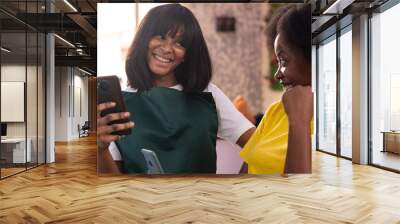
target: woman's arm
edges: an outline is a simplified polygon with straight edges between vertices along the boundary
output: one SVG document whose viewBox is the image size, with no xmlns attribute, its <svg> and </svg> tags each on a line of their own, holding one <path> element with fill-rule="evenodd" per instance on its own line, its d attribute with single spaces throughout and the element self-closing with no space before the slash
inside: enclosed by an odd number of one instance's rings
<svg viewBox="0 0 400 224">
<path fill-rule="evenodd" d="M 223 139 L 235 144 L 235 143 L 242 147 L 245 144 L 255 129 L 253 124 L 247 119 L 236 109 L 234 105 L 231 101 L 218 87 L 213 84 L 209 84 L 207 91 L 211 92 L 213 96 L 216 106 L 218 117 L 219 124 L 218 131 L 218 136 Z"/>
<path fill-rule="evenodd" d="M 285 173 L 311 173 L 311 139 L 310 126 L 310 122 L 307 123 L 289 124 L 289 134 L 287 155 L 285 165 Z"/>
<path fill-rule="evenodd" d="M 240 136 L 236 143 L 238 145 L 242 147 L 244 147 L 244 146 L 248 141 L 251 137 L 255 131 L 256 129 L 257 128 L 253 127 L 249 129 Z"/>
<path fill-rule="evenodd" d="M 236 109 L 234 105 L 226 95 L 215 85 L 210 83 L 206 90 L 212 93 L 216 106 L 219 122 L 218 132 L 218 136 L 232 143 L 235 143 L 241 147 L 243 147 L 248 141 L 255 131 L 256 129 L 252 123 L 247 119 Z M 247 166 L 244 162 L 240 173 L 247 173 Z"/>
<path fill-rule="evenodd" d="M 248 172 L 248 166 L 246 162 L 243 162 L 242 166 L 239 172 L 241 174 L 247 174 Z"/>
<path fill-rule="evenodd" d="M 311 165 L 312 161 L 311 156 L 311 130 L 310 126 L 313 112 L 313 94 L 310 86 L 296 86 L 284 92 L 282 99 L 287 116 L 288 114 L 289 124 L 289 129 L 288 146 L 285 167 L 285 173 L 311 173 Z"/>
<path fill-rule="evenodd" d="M 237 142 L 235 143 L 242 147 L 244 147 L 244 146 L 248 141 L 254 133 L 256 129 L 254 126 L 253 128 L 251 128 L 241 135 Z M 248 173 L 248 167 L 246 162 L 243 162 L 242 166 L 239 172 L 239 173 L 243 174 L 244 173 Z"/>
</svg>

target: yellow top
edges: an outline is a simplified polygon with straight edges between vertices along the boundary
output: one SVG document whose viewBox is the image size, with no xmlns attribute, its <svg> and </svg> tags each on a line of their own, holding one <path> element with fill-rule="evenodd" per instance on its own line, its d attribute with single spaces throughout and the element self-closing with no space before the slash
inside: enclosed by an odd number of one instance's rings
<svg viewBox="0 0 400 224">
<path fill-rule="evenodd" d="M 288 139 L 289 125 L 288 118 L 285 112 L 283 103 L 279 101 L 272 104 L 267 110 L 255 132 L 239 154 L 248 165 L 248 173 L 253 174 L 269 174 L 284 173 L 284 167 L 286 158 Z M 313 127 L 313 122 L 311 122 L 311 127 Z"/>
</svg>

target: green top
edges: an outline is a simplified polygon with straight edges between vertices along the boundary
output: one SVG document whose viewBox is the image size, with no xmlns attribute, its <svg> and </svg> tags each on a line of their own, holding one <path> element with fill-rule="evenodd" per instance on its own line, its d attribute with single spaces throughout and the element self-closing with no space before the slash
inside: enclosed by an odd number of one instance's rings
<svg viewBox="0 0 400 224">
<path fill-rule="evenodd" d="M 133 129 L 131 135 L 127 136 L 116 143 L 121 154 L 125 173 L 147 173 L 147 167 L 143 156 L 140 150 L 143 148 L 154 151 L 159 159 L 165 173 L 216 173 L 216 151 L 215 149 L 218 125 L 218 118 L 215 103 L 211 92 L 191 93 L 185 93 L 181 91 L 169 88 L 161 87 L 155 87 L 150 90 L 140 93 L 124 92 L 124 100 L 128 110 L 131 114 L 131 119 L 135 124 Z"/>
</svg>

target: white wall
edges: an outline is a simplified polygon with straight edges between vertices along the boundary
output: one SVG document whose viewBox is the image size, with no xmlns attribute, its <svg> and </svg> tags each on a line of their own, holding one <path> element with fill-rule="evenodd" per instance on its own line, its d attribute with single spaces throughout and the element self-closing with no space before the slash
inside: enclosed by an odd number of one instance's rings
<svg viewBox="0 0 400 224">
<path fill-rule="evenodd" d="M 88 119 L 88 78 L 81 76 L 84 74 L 75 68 L 67 67 L 56 67 L 56 78 L 55 109 L 56 130 L 55 137 L 55 141 L 68 141 L 79 138 L 78 128 L 78 124 L 82 126 Z"/>
<path fill-rule="evenodd" d="M 55 141 L 68 141 L 68 119 L 69 115 L 68 110 L 69 106 L 68 99 L 69 101 L 68 91 L 70 80 L 69 82 L 68 67 L 56 67 L 55 70 L 55 128 Z"/>
<path fill-rule="evenodd" d="M 36 67 L 30 66 L 25 67 L 25 65 L 1 65 L 1 81 L 11 81 L 26 82 L 25 78 L 26 72 L 25 68 L 29 74 L 36 73 Z M 25 137 L 25 122 L 7 122 L 7 137 Z M 34 101 L 33 98 L 37 99 L 36 98 L 36 89 L 28 88 L 28 90 L 32 90 L 33 92 L 28 91 L 27 95 L 28 99 L 27 100 L 28 103 Z M 31 117 L 32 114 L 28 113 L 28 121 L 34 120 L 34 118 L 36 122 L 36 114 L 34 114 L 34 117 Z M 6 110 L 9 108 L 1 108 L 1 110 Z M 28 128 L 33 126 L 32 125 L 28 125 Z M 36 82 L 32 84 L 36 85 Z M 30 106 L 36 106 L 36 104 Z M 34 128 L 36 129 L 36 125 Z M 29 129 L 28 132 L 29 134 Z"/>
<path fill-rule="evenodd" d="M 2 65 L 1 72 L 1 81 L 4 82 L 21 82 L 26 83 L 25 77 L 26 71 L 25 72 L 26 67 L 21 65 Z M 21 122 L 5 122 L 8 124 L 7 131 L 8 136 L 19 137 L 25 137 L 25 130 L 24 119 L 23 117 Z M 13 113 L 13 112 L 9 110 L 12 108 L 2 107 L 1 110 L 3 115 Z M 22 112 L 22 116 L 24 116 L 24 107 L 23 105 L 21 109 L 22 111 L 18 111 L 18 115 Z M 32 70 L 34 68 L 32 67 L 28 67 L 28 72 Z M 7 98 L 9 97 L 2 95 L 2 99 Z M 22 94 L 21 92 L 23 98 L 24 96 L 24 90 L 22 90 Z M 4 94 L 4 89 L 2 89 L 2 94 Z M 5 106 L 3 101 L 1 105 Z M 1 119 L 4 120 L 4 118 Z"/>
<path fill-rule="evenodd" d="M 26 85 L 26 107 L 24 102 L 20 112 L 24 114 L 26 113 L 26 120 L 21 122 L 7 122 L 7 137 L 12 138 L 25 138 L 25 134 L 29 140 L 30 139 L 32 155 L 32 161 L 35 162 L 38 157 L 39 159 L 38 163 L 44 163 L 44 132 L 45 134 L 44 127 L 45 123 L 44 118 L 44 87 L 42 70 L 41 66 L 34 66 L 22 64 L 3 64 L 1 67 L 1 82 L 24 82 Z M 2 107 L 1 109 L 3 113 L 15 113 L 11 107 Z M 20 94 L 24 94 L 24 90 L 20 90 Z M 2 98 L 7 96 L 3 94 Z M 40 155 L 37 157 L 37 152 Z"/>
</svg>

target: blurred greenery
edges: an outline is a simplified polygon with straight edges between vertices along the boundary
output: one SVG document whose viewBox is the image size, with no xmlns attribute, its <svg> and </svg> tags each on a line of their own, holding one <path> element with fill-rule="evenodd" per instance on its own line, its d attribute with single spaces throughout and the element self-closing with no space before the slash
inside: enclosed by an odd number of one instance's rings
<svg viewBox="0 0 400 224">
<path fill-rule="evenodd" d="M 270 88 L 275 91 L 283 91 L 282 85 L 281 85 L 279 81 L 274 78 L 274 76 L 278 68 L 276 64 L 272 63 L 270 63 L 270 69 L 268 77 L 266 77 L 270 82 Z"/>
<path fill-rule="evenodd" d="M 276 63 L 271 62 L 269 68 L 270 66 L 270 70 L 268 74 L 265 78 L 270 81 L 270 86 L 271 90 L 276 91 L 283 91 L 283 89 L 279 81 L 274 78 L 274 76 L 278 68 L 278 67 L 276 64 Z M 277 4 L 273 3 L 275 4 L 271 4 L 271 9 L 270 14 L 266 17 L 265 22 L 268 24 L 274 13 L 277 9 L 283 6 L 288 5 L 286 4 L 280 4 L 282 3 Z"/>
</svg>

